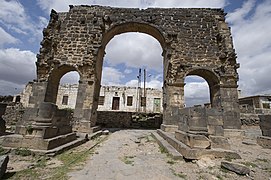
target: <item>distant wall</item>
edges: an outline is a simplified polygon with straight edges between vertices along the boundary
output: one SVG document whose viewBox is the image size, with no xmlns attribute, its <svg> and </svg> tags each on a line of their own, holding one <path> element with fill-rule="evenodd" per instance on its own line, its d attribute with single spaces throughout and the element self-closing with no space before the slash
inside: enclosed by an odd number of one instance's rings
<svg viewBox="0 0 271 180">
<path fill-rule="evenodd" d="M 153 129 L 158 129 L 162 123 L 162 114 L 146 113 L 139 113 L 139 114 L 132 112 L 128 112 L 108 111 L 98 111 L 97 120 L 97 125 L 99 125 L 103 127 L 112 128 L 132 128 Z"/>
</svg>

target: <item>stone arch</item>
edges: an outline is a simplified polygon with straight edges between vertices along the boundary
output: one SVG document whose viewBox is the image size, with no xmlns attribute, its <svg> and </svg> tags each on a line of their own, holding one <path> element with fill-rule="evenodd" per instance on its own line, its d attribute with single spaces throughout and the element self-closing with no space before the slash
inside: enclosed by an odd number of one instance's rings
<svg viewBox="0 0 271 180">
<path fill-rule="evenodd" d="M 56 67 L 49 73 L 47 89 L 46 90 L 45 97 L 44 101 L 46 102 L 50 102 L 55 104 L 56 102 L 58 89 L 60 80 L 63 76 L 69 72 L 74 71 L 78 72 L 78 73 L 81 78 L 81 74 L 76 67 L 68 65 L 61 65 L 63 66 Z"/>
<path fill-rule="evenodd" d="M 208 83 L 210 95 L 210 102 L 212 107 L 217 107 L 220 105 L 217 103 L 217 99 L 219 96 L 219 90 L 220 78 L 216 73 L 211 70 L 207 68 L 204 68 L 200 67 L 198 68 L 194 68 L 190 70 L 188 70 L 184 77 L 184 78 L 190 75 L 195 75 L 201 77 L 206 80 L 207 84 Z"/>
<path fill-rule="evenodd" d="M 155 38 L 160 43 L 163 50 L 163 54 L 164 85 L 163 89 L 164 95 L 163 101 L 164 113 L 163 123 L 169 125 L 178 125 L 179 116 L 178 112 L 183 106 L 183 100 L 184 76 L 193 74 L 198 75 L 206 79 L 210 87 L 213 107 L 217 107 L 226 112 L 229 120 L 227 127 L 230 128 L 235 127 L 235 122 L 239 123 L 238 118 L 239 111 L 238 107 L 237 82 L 238 78 L 236 58 L 232 43 L 230 30 L 225 20 L 225 12 L 220 9 L 192 8 L 171 8 L 159 9 L 153 8 L 145 9 L 123 8 L 115 8 L 99 6 L 83 6 L 71 6 L 69 12 L 58 13 L 52 10 L 48 26 L 44 29 L 40 52 L 37 56 L 37 80 L 34 85 L 34 91 L 32 101 L 37 105 L 43 101 L 54 102 L 54 94 L 50 98 L 50 93 L 54 92 L 57 88 L 55 81 L 59 80 L 64 73 L 69 71 L 76 70 L 75 65 L 81 70 L 79 87 L 80 97 L 78 101 L 78 109 L 74 114 L 78 120 L 79 124 L 88 128 L 94 126 L 96 122 L 96 113 L 101 80 L 101 75 L 105 48 L 108 42 L 116 35 L 128 32 L 139 32 L 147 34 Z M 53 70 L 47 83 L 46 81 L 51 67 Z M 64 68 L 66 64 L 72 65 L 68 68 Z M 53 72 L 60 68 L 59 72 Z M 59 66 L 63 65 L 63 69 Z"/>
<path fill-rule="evenodd" d="M 126 23 L 117 24 L 113 26 L 104 33 L 102 38 L 101 47 L 99 48 L 96 63 L 97 63 L 96 70 L 97 78 L 100 82 L 101 80 L 101 75 L 102 69 L 103 59 L 105 52 L 105 47 L 114 36 L 129 32 L 137 32 L 147 34 L 151 36 L 157 40 L 160 44 L 164 52 L 166 48 L 166 41 L 164 36 L 161 30 L 158 28 L 148 23 L 136 22 L 124 22 Z"/>
<path fill-rule="evenodd" d="M 117 24 L 106 31 L 103 35 L 101 46 L 98 51 L 98 54 L 96 58 L 96 80 L 94 95 L 94 100 L 98 100 L 100 90 L 101 80 L 102 73 L 103 59 L 105 52 L 105 48 L 106 46 L 113 37 L 117 35 L 129 32 L 138 32 L 150 35 L 151 36 L 157 40 L 160 44 L 163 50 L 163 54 L 164 54 L 166 47 L 166 41 L 164 36 L 161 30 L 158 28 L 152 25 L 147 23 L 131 22 L 124 22 L 126 23 Z M 94 109 L 98 109 L 98 104 L 94 102 L 93 105 L 95 106 Z M 163 61 L 165 62 L 165 58 Z"/>
</svg>

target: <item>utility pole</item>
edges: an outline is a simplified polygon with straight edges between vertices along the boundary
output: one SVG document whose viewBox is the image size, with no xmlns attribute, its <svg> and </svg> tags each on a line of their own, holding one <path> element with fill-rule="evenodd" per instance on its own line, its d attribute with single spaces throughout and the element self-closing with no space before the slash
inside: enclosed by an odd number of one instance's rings
<svg viewBox="0 0 271 180">
<path fill-rule="evenodd" d="M 145 98 L 143 98 L 145 102 L 143 103 L 145 103 L 143 109 L 144 107 L 144 111 L 146 114 L 146 100 L 147 102 L 146 97 L 146 69 L 144 69 L 144 93 L 143 97 Z"/>
<path fill-rule="evenodd" d="M 141 68 L 139 68 L 139 75 L 137 76 L 138 80 L 137 94 L 137 98 L 136 102 L 137 102 L 136 106 L 137 112 L 140 112 L 141 100 L 142 95 L 141 88 Z"/>
</svg>

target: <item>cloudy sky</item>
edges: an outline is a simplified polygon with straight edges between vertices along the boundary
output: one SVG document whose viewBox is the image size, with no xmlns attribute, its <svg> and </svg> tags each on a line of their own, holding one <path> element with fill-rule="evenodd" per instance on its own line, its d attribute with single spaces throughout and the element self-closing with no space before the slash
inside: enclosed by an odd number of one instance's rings
<svg viewBox="0 0 271 180">
<path fill-rule="evenodd" d="M 231 28 L 235 47 L 238 58 L 237 61 L 242 65 L 238 70 L 240 79 L 239 82 L 239 88 L 244 96 L 260 94 L 271 94 L 271 80 L 269 72 L 271 69 L 271 0 L 38 0 L 34 1 L 20 0 L 0 0 L 0 95 L 12 95 L 21 91 L 26 83 L 36 78 L 36 71 L 35 67 L 36 55 L 39 50 L 42 37 L 42 29 L 47 26 L 50 10 L 54 9 L 59 12 L 69 10 L 68 4 L 95 4 L 119 7 L 136 7 L 140 8 L 157 7 L 163 7 L 167 8 L 174 7 L 186 8 L 191 7 L 200 7 L 223 8 L 228 13 L 226 20 L 229 24 Z M 115 37 L 110 41 L 106 48 L 106 55 L 104 59 L 103 76 L 102 85 L 120 85 L 137 86 L 137 80 L 138 68 L 145 68 L 147 71 L 147 86 L 157 88 L 162 87 L 162 51 L 159 43 L 153 37 L 139 33 L 126 33 Z M 194 76 L 186 78 L 185 97 L 188 104 L 195 104 L 207 102 L 209 98 L 208 91 L 208 84 L 202 79 Z M 70 73 L 64 76 L 61 82 L 78 82 L 78 74 Z"/>
</svg>

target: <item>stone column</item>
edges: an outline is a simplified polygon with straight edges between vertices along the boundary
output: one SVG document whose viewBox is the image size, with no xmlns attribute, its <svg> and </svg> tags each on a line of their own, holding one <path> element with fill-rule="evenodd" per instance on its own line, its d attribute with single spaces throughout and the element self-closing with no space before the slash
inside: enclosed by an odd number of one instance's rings
<svg viewBox="0 0 271 180">
<path fill-rule="evenodd" d="M 161 126 L 161 129 L 165 131 L 174 131 L 178 129 L 178 124 L 180 116 L 179 113 L 181 108 L 182 109 L 184 106 L 184 82 L 180 81 L 177 82 L 168 84 L 165 85 L 164 90 L 164 95 L 163 123 Z"/>
<path fill-rule="evenodd" d="M 95 126 L 96 122 L 96 110 L 94 106 L 94 93 L 95 85 L 94 81 L 82 81 L 79 83 L 78 90 L 77 99 L 74 114 L 74 118 L 76 122 L 74 129 L 81 132 L 88 132 L 91 127 Z"/>
<path fill-rule="evenodd" d="M 238 100 L 238 94 L 237 87 L 235 86 L 221 86 L 220 89 L 220 95 L 221 107 L 223 112 L 224 126 L 225 129 L 241 129 L 240 112 Z"/>
<path fill-rule="evenodd" d="M 29 108 L 38 108 L 40 103 L 43 102 L 44 102 L 47 88 L 48 83 L 46 82 L 35 82 L 33 83 L 32 92 L 29 99 Z"/>
<path fill-rule="evenodd" d="M 5 120 L 2 118 L 2 115 L 6 114 L 5 113 L 7 104 L 3 103 L 0 103 L 0 135 L 4 134 L 6 130 Z"/>
</svg>

